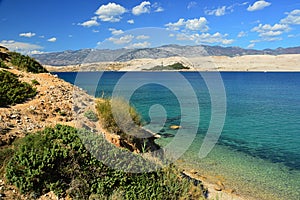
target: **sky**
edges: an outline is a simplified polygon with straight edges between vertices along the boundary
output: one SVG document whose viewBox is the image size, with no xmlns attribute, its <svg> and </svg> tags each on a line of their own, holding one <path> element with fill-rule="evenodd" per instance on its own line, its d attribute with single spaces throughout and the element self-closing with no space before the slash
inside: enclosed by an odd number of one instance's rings
<svg viewBox="0 0 300 200">
<path fill-rule="evenodd" d="M 148 1 L 132 0 L 128 1 L 76 0 L 0 0 L 0 45 L 8 47 L 12 51 L 16 51 L 26 54 L 52 52 L 90 48 L 112 49 L 125 48 L 142 48 L 153 47 L 170 44 L 189 45 L 203 45 L 236 46 L 251 49 L 261 49 L 300 46 L 300 2 L 295 0 L 247 0 L 182 0 L 178 1 L 170 0 L 158 0 Z"/>
</svg>

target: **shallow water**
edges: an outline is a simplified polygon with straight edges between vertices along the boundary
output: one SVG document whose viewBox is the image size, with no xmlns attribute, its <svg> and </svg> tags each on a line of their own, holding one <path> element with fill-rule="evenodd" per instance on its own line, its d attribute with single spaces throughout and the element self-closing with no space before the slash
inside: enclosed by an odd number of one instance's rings
<svg viewBox="0 0 300 200">
<path fill-rule="evenodd" d="M 203 78 L 198 72 L 188 72 L 180 73 L 178 77 L 171 72 L 132 72 L 128 73 L 120 72 L 107 72 L 103 73 L 85 72 L 76 77 L 76 73 L 56 73 L 62 78 L 81 87 L 94 96 L 111 96 L 120 88 L 121 94 L 130 94 L 130 101 L 141 114 L 146 124 L 151 123 L 147 127 L 162 134 L 176 135 L 177 131 L 170 129 L 171 125 L 185 125 L 180 129 L 186 137 L 193 137 L 192 130 L 197 129 L 195 137 L 189 148 L 181 158 L 185 161 L 184 164 L 196 169 L 202 174 L 207 176 L 218 177 L 230 188 L 234 189 L 239 193 L 251 196 L 257 199 L 299 199 L 300 193 L 300 73 L 273 73 L 239 72 L 222 72 L 221 76 L 225 87 L 227 108 L 224 128 L 216 146 L 204 159 L 200 159 L 198 155 L 209 125 L 211 117 L 217 110 L 211 111 L 212 102 L 210 94 Z M 174 137 L 160 139 L 156 141 L 163 146 L 173 143 Z M 197 99 L 197 106 L 189 91 L 191 86 Z M 200 116 L 195 117 L 196 108 L 200 108 Z M 126 79 L 120 80 L 124 75 L 128 75 Z M 97 82 L 101 75 L 100 83 Z M 206 81 L 215 82 L 211 79 Z"/>
</svg>

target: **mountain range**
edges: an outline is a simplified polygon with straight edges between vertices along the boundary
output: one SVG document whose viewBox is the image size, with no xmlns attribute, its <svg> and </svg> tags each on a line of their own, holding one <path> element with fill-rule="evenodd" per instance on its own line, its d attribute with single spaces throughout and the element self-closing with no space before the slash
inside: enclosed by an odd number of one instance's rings
<svg viewBox="0 0 300 200">
<path fill-rule="evenodd" d="M 117 49 L 113 50 L 107 49 L 91 49 L 69 50 L 61 52 L 53 52 L 49 53 L 37 54 L 31 55 L 41 63 L 45 65 L 59 66 L 74 65 L 79 65 L 83 63 L 110 62 L 120 62 L 127 61 L 135 59 L 148 58 L 156 59 L 161 58 L 166 58 L 175 56 L 188 57 L 186 58 L 205 56 L 227 56 L 232 57 L 246 55 L 270 55 L 293 54 L 300 54 L 300 46 L 296 47 L 283 48 L 271 49 L 257 50 L 251 49 L 245 49 L 238 47 L 229 47 L 213 46 L 203 45 L 191 46 L 169 45 L 162 46 L 153 48 L 133 49 Z"/>
</svg>

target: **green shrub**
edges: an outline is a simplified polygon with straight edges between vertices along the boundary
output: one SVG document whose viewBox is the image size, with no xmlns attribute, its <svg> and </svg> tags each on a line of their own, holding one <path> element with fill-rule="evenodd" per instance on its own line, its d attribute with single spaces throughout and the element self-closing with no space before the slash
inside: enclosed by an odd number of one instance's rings
<svg viewBox="0 0 300 200">
<path fill-rule="evenodd" d="M 189 189 L 192 185 L 187 180 L 181 179 L 174 167 L 168 167 L 156 172 L 135 174 L 129 172 L 125 172 L 109 168 L 106 164 L 110 162 L 116 166 L 125 165 L 129 170 L 145 167 L 145 164 L 152 164 L 139 155 L 130 153 L 133 159 L 126 159 L 126 163 L 119 163 L 118 158 L 123 157 L 128 151 L 114 147 L 101 136 L 85 131 L 81 131 L 69 126 L 58 125 L 54 128 L 47 128 L 43 131 L 28 136 L 18 141 L 15 153 L 9 162 L 6 167 L 6 176 L 9 182 L 18 187 L 22 193 L 41 195 L 51 190 L 60 196 L 67 195 L 74 199 L 108 199 L 114 197 L 120 199 L 181 199 L 190 199 Z M 89 151 L 84 147 L 89 147 Z"/>
<path fill-rule="evenodd" d="M 36 79 L 32 79 L 34 80 L 31 80 L 31 83 L 34 85 L 40 85 L 40 84 Z"/>
<path fill-rule="evenodd" d="M 11 64 L 15 66 L 18 70 L 35 73 L 44 73 L 48 72 L 43 66 L 34 59 L 28 56 L 25 56 L 19 53 L 15 52 L 9 52 L 9 53 L 11 60 L 10 59 Z"/>
<path fill-rule="evenodd" d="M 0 68 L 8 69 L 9 67 L 5 64 L 3 60 L 0 59 Z"/>
<path fill-rule="evenodd" d="M 123 99 L 116 98 L 114 99 L 99 99 L 96 104 L 96 109 L 101 120 L 101 125 L 107 130 L 112 133 L 119 135 L 121 139 L 127 143 L 132 146 L 132 151 L 137 150 L 140 152 L 146 152 L 156 150 L 160 147 L 154 143 L 153 135 L 142 128 L 142 123 L 140 115 L 137 112 L 134 107 L 127 104 Z M 116 113 L 113 114 L 112 107 L 113 103 Z"/>
<path fill-rule="evenodd" d="M 98 121 L 98 116 L 95 114 L 97 113 L 95 113 L 91 110 L 89 110 L 85 112 L 84 115 L 84 116 L 90 120 L 90 121 L 94 121 L 94 122 Z"/>
<path fill-rule="evenodd" d="M 127 130 L 128 130 L 132 127 L 129 126 L 132 126 L 131 122 L 135 122 L 133 123 L 137 126 L 141 126 L 141 120 L 140 116 L 137 112 L 134 107 L 128 105 L 124 100 L 120 99 L 112 99 L 114 100 L 106 99 L 99 99 L 96 105 L 96 108 L 99 115 L 102 119 L 103 124 L 106 129 L 113 133 L 120 135 L 124 134 L 122 127 Z M 117 109 L 118 107 L 118 115 L 121 119 L 122 117 L 122 122 L 117 122 L 113 116 L 112 107 L 111 108 L 112 102 Z"/>
<path fill-rule="evenodd" d="M 173 63 L 175 64 L 164 66 L 156 66 L 150 69 L 154 71 L 165 70 L 187 70 L 191 68 L 185 66 L 181 63 Z"/>
<path fill-rule="evenodd" d="M 4 106 L 11 105 L 24 102 L 25 101 L 29 98 L 33 98 L 36 94 L 36 89 L 32 88 L 33 87 L 29 84 L 25 82 L 20 82 L 15 74 L 9 72 L 4 70 L 0 70 L 0 106 Z"/>
</svg>

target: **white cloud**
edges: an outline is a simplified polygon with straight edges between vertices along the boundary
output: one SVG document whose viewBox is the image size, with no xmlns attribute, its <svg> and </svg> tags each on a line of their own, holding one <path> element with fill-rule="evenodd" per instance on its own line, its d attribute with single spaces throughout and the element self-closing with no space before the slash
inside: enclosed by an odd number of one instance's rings
<svg viewBox="0 0 300 200">
<path fill-rule="evenodd" d="M 177 22 L 173 23 L 169 23 L 165 25 L 166 27 L 167 25 L 168 29 L 175 30 L 179 30 L 180 28 L 181 27 L 185 25 L 185 20 L 182 18 L 180 18 Z"/>
<path fill-rule="evenodd" d="M 155 9 L 154 13 L 155 12 L 163 12 L 164 10 L 164 8 L 160 6 L 160 4 L 156 2 L 151 6 L 151 7 Z"/>
<path fill-rule="evenodd" d="M 93 33 L 97 33 L 101 31 L 93 29 L 92 31 Z"/>
<path fill-rule="evenodd" d="M 22 37 L 26 37 L 30 38 L 36 35 L 36 33 L 28 32 L 26 33 L 20 33 L 19 36 Z"/>
<path fill-rule="evenodd" d="M 128 20 L 127 19 L 127 23 L 132 24 L 134 24 L 134 20 L 132 19 Z"/>
<path fill-rule="evenodd" d="M 204 32 L 208 31 L 207 21 L 205 17 L 201 17 L 198 19 L 194 18 L 196 19 L 187 20 L 186 23 L 186 28 L 190 30 L 198 30 L 202 32 Z"/>
<path fill-rule="evenodd" d="M 226 34 L 222 35 L 222 34 L 218 32 L 214 34 L 205 33 L 199 34 L 198 33 L 190 35 L 182 34 L 177 34 L 177 40 L 187 40 L 196 42 L 198 44 L 212 44 L 216 43 L 218 44 L 229 45 L 233 43 L 234 41 L 233 39 L 229 39 L 225 38 L 229 35 Z"/>
<path fill-rule="evenodd" d="M 161 7 L 160 7 L 156 8 L 157 9 L 153 12 L 163 12 L 165 10 Z"/>
<path fill-rule="evenodd" d="M 249 49 L 253 49 L 255 45 L 255 43 L 252 43 L 248 45 L 247 48 Z"/>
<path fill-rule="evenodd" d="M 168 29 L 175 30 L 180 30 L 181 27 L 186 26 L 184 27 L 188 30 L 196 31 L 200 31 L 205 32 L 209 30 L 209 26 L 208 28 L 207 23 L 208 23 L 205 17 L 201 17 L 198 19 L 190 19 L 186 21 L 182 18 L 180 18 L 177 22 L 173 23 L 169 23 L 165 25 L 166 27 L 167 25 Z"/>
<path fill-rule="evenodd" d="M 123 44 L 127 44 L 131 42 L 134 38 L 134 36 L 132 35 L 127 35 L 123 36 L 119 38 L 114 38 L 112 37 L 108 39 L 110 41 L 114 43 L 115 44 L 119 45 Z"/>
<path fill-rule="evenodd" d="M 268 32 L 264 32 L 258 35 L 261 37 L 273 37 L 278 36 L 282 34 L 282 31 L 266 31 Z"/>
<path fill-rule="evenodd" d="M 290 29 L 289 25 L 285 24 L 276 24 L 272 26 L 269 24 L 264 24 L 266 25 L 259 24 L 259 25 L 255 27 L 250 31 L 259 33 L 259 36 L 262 37 L 273 37 L 278 36 L 286 32 L 290 31 Z"/>
<path fill-rule="evenodd" d="M 249 11 L 255 11 L 264 9 L 264 8 L 269 6 L 272 4 L 263 0 L 258 0 L 260 1 L 256 1 L 253 5 L 248 5 L 250 6 L 246 9 Z"/>
<path fill-rule="evenodd" d="M 146 41 L 145 42 L 135 43 L 132 44 L 126 47 L 127 48 L 131 49 L 142 48 L 146 48 L 151 46 L 151 43 L 150 43 Z"/>
<path fill-rule="evenodd" d="M 288 16 L 280 21 L 280 23 L 289 24 L 291 24 L 300 25 L 300 10 L 296 10 L 298 9 L 291 11 L 293 12 L 286 13 Z"/>
<path fill-rule="evenodd" d="M 82 23 L 78 23 L 78 25 L 85 27 L 99 26 L 99 24 L 95 19 L 91 19 L 91 20 L 86 21 Z"/>
<path fill-rule="evenodd" d="M 39 46 L 39 45 L 27 43 L 19 42 L 12 40 L 4 40 L 0 41 L 0 46 L 4 46 L 8 48 L 11 51 L 15 51 L 19 52 L 23 54 L 32 54 L 32 52 L 36 52 L 41 49 L 43 49 L 43 47 Z"/>
<path fill-rule="evenodd" d="M 101 5 L 96 12 L 95 12 L 101 20 L 101 21 L 110 22 L 119 22 L 121 18 L 121 15 L 125 13 L 126 11 L 126 9 L 122 6 L 118 4 L 114 3 L 109 3 L 106 5 Z"/>
<path fill-rule="evenodd" d="M 237 37 L 241 38 L 247 36 L 247 33 L 243 31 L 239 32 L 239 33 Z"/>
<path fill-rule="evenodd" d="M 28 54 L 41 54 L 45 53 L 45 52 L 37 50 L 33 50 Z"/>
<path fill-rule="evenodd" d="M 197 2 L 193 1 L 192 1 L 188 3 L 187 9 L 191 9 L 197 6 Z"/>
<path fill-rule="evenodd" d="M 149 36 L 145 35 L 140 35 L 136 36 L 136 39 L 139 40 L 145 40 L 151 38 Z"/>
<path fill-rule="evenodd" d="M 143 1 L 140 5 L 136 6 L 133 8 L 132 9 L 132 14 L 136 15 L 140 15 L 144 13 L 150 13 L 150 8 L 151 10 L 150 5 L 152 4 L 148 1 Z"/>
<path fill-rule="evenodd" d="M 223 6 L 216 9 L 212 10 L 207 10 L 206 9 L 205 14 L 209 15 L 222 16 L 226 14 L 226 8 L 227 10 L 226 6 Z"/>
<path fill-rule="evenodd" d="M 111 31 L 112 35 L 119 35 L 124 33 L 124 31 L 122 30 L 118 30 L 113 28 L 109 28 L 109 31 Z"/>
<path fill-rule="evenodd" d="M 49 42 L 56 42 L 57 40 L 57 38 L 53 37 L 47 40 Z"/>
</svg>

